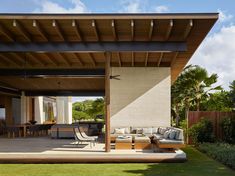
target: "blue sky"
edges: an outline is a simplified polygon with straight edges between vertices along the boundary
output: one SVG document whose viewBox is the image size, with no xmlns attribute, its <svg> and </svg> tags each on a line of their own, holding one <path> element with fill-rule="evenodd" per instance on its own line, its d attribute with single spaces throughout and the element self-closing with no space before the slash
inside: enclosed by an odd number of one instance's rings
<svg viewBox="0 0 235 176">
<path fill-rule="evenodd" d="M 142 13 L 146 12 L 163 13 L 206 12 L 220 12 L 220 17 L 217 23 L 190 60 L 189 64 L 196 64 L 206 68 L 209 73 L 217 73 L 219 77 L 218 84 L 227 89 L 231 81 L 235 79 L 235 5 L 235 0 L 196 0 L 192 1 L 188 0 L 114 0 L 49 0 L 2 0 L 0 6 L 0 13 L 30 13 L 34 12 L 41 13 L 114 13 Z M 84 97 L 83 97 L 78 100 L 84 100 Z"/>
</svg>

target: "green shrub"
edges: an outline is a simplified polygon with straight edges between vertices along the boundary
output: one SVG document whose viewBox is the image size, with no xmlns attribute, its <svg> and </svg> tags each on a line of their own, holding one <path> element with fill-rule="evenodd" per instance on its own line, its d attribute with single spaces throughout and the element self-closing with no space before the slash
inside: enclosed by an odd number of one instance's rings
<svg viewBox="0 0 235 176">
<path fill-rule="evenodd" d="M 235 145 L 228 144 L 224 143 L 203 143 L 198 146 L 198 148 L 199 150 L 205 153 L 209 156 L 218 161 L 234 169 L 235 169 Z"/>
<path fill-rule="evenodd" d="M 190 138 L 191 137 L 192 139 L 194 144 L 198 144 L 204 142 L 213 142 L 214 140 L 213 131 L 213 127 L 212 122 L 205 118 L 202 118 L 199 122 L 195 124 L 190 128 L 188 132 Z"/>
<path fill-rule="evenodd" d="M 221 121 L 221 126 L 223 134 L 223 140 L 228 143 L 235 143 L 235 118 L 229 117 L 225 118 Z"/>
</svg>

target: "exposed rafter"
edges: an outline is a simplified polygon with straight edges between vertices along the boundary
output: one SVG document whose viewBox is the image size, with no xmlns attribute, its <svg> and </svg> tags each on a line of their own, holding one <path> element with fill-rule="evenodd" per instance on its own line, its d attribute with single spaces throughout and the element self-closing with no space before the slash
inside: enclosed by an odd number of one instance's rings
<svg viewBox="0 0 235 176">
<path fill-rule="evenodd" d="M 78 53 L 73 53 L 80 65 L 83 66 L 84 64 L 81 59 Z"/>
<path fill-rule="evenodd" d="M 97 39 L 98 42 L 100 39 L 99 34 L 95 20 L 92 20 L 92 25 L 95 35 Z"/>
<path fill-rule="evenodd" d="M 34 59 L 34 63 L 35 62 L 41 65 L 41 66 L 45 66 L 45 65 L 41 60 L 41 59 L 37 57 L 37 56 L 32 53 L 27 53 L 27 55 Z"/>
<path fill-rule="evenodd" d="M 168 40 L 171 34 L 172 29 L 174 24 L 173 21 L 174 20 L 170 20 L 166 31 L 165 40 Z"/>
<path fill-rule="evenodd" d="M 72 27 L 73 27 L 76 34 L 80 41 L 82 41 L 83 40 L 81 32 L 77 23 L 76 20 L 72 20 Z"/>
<path fill-rule="evenodd" d="M 57 21 L 55 20 L 52 21 L 52 26 L 56 29 L 57 33 L 63 41 L 66 41 L 65 35 L 64 35 L 62 30 Z"/>
<path fill-rule="evenodd" d="M 115 20 L 112 20 L 111 23 L 112 31 L 115 42 L 118 38 L 117 37 L 117 36 L 115 22 Z"/>
<path fill-rule="evenodd" d="M 157 64 L 158 68 L 159 67 L 163 58 L 164 53 L 162 52 L 161 51 Z"/>
<path fill-rule="evenodd" d="M 2 55 L 0 52 L 0 58 L 8 62 L 13 65 L 18 67 L 22 65 L 21 63 L 17 61 L 13 58 L 13 60 L 11 56 L 10 57 L 8 53 L 7 55 L 9 56 Z"/>
<path fill-rule="evenodd" d="M 117 53 L 118 61 L 120 68 L 122 66 L 122 62 L 120 53 L 118 51 Z"/>
<path fill-rule="evenodd" d="M 131 52 L 132 65 L 133 68 L 135 64 L 135 56 L 134 52 Z"/>
<path fill-rule="evenodd" d="M 13 62 L 9 62 L 9 59 L 8 59 L 4 57 L 3 58 L 1 54 L 0 57 L 0 61 L 1 65 L 7 66 L 8 68 L 11 64 L 15 65 L 15 63 Z"/>
<path fill-rule="evenodd" d="M 173 58 L 172 58 L 170 66 L 172 67 L 174 64 L 179 53 L 180 52 L 175 52 Z"/>
<path fill-rule="evenodd" d="M 71 66 L 72 65 L 65 53 L 58 53 L 63 59 L 68 66 Z"/>
<path fill-rule="evenodd" d="M 28 32 L 24 27 L 24 26 L 20 24 L 17 20 L 13 20 L 13 27 L 16 27 L 24 37 L 25 39 L 31 42 L 32 42 L 32 38 L 30 34 Z"/>
<path fill-rule="evenodd" d="M 43 53 L 54 65 L 58 66 L 59 65 L 57 61 L 56 63 L 56 60 L 53 56 L 52 57 L 50 53 Z"/>
<path fill-rule="evenodd" d="M 11 56 L 15 58 L 21 63 L 26 66 L 27 64 L 32 65 L 32 62 L 30 61 L 29 60 L 26 56 L 25 52 L 23 56 L 22 57 L 22 53 L 10 53 Z"/>
<path fill-rule="evenodd" d="M 14 41 L 14 37 L 8 29 L 6 28 L 1 24 L 0 25 L 0 33 L 2 34 L 12 42 Z"/>
<path fill-rule="evenodd" d="M 40 34 L 40 35 L 45 41 L 49 41 L 48 35 L 46 33 L 42 28 L 38 21 L 37 20 L 33 20 L 33 27 L 35 27 Z"/>
<path fill-rule="evenodd" d="M 150 22 L 150 26 L 148 39 L 151 40 L 152 39 L 152 35 L 154 26 L 154 21 L 152 19 Z"/>
<path fill-rule="evenodd" d="M 145 62 L 145 66 L 149 65 L 148 64 L 149 52 L 146 52 Z"/>
<path fill-rule="evenodd" d="M 96 63 L 94 57 L 92 53 L 88 53 L 91 59 L 93 66 L 96 66 Z"/>
<path fill-rule="evenodd" d="M 134 20 L 131 20 L 131 40 L 134 40 L 135 33 L 134 29 L 135 27 Z"/>
<path fill-rule="evenodd" d="M 189 20 L 183 35 L 183 38 L 184 40 L 187 39 L 187 38 L 191 31 L 193 26 L 193 20 Z"/>
</svg>

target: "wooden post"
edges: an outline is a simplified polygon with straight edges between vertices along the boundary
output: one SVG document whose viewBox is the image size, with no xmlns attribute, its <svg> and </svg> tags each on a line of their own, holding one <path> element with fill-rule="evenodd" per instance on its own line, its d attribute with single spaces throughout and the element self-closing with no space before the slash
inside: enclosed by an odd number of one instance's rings
<svg viewBox="0 0 235 176">
<path fill-rule="evenodd" d="M 110 152 L 111 147 L 110 142 L 111 144 L 110 133 L 110 67 L 111 53 L 108 52 L 109 53 L 106 53 L 105 71 L 105 128 L 105 150 L 106 152 Z"/>
</svg>

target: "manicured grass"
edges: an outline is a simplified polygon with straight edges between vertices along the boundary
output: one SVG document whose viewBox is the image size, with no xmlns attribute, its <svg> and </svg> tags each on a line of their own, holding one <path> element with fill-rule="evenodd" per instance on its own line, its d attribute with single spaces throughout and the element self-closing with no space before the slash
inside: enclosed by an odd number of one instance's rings
<svg viewBox="0 0 235 176">
<path fill-rule="evenodd" d="M 188 146 L 185 150 L 189 160 L 185 163 L 171 163 L 149 164 L 0 164 L 0 176 L 38 176 L 90 176 L 107 176 L 105 175 L 114 176 L 130 176 L 132 175 L 145 176 L 199 176 L 197 175 L 204 176 L 230 176 L 235 175 L 235 171 L 234 171 L 219 163 L 207 157 L 206 155 L 199 152 L 195 149 Z"/>
</svg>

